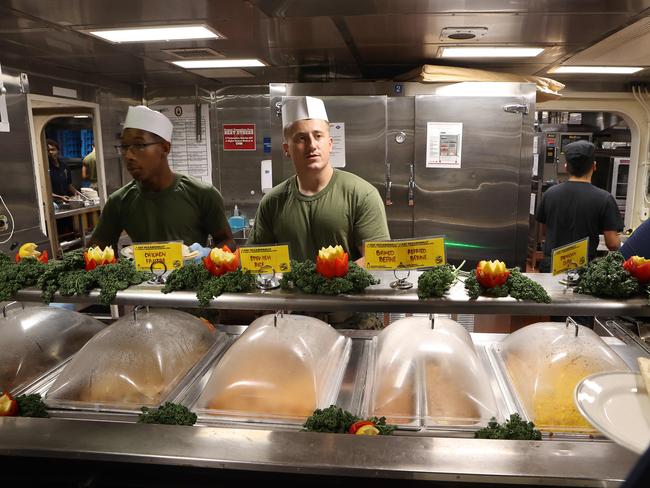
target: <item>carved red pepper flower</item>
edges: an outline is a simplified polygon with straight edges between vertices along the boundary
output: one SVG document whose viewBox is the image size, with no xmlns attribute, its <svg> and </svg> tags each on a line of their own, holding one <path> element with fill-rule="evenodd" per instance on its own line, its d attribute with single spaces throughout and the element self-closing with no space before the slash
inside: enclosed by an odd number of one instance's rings
<svg viewBox="0 0 650 488">
<path fill-rule="evenodd" d="M 110 264 L 117 262 L 114 251 L 111 246 L 106 246 L 103 250 L 98 246 L 90 247 L 85 253 L 84 251 L 85 269 L 88 271 L 92 270 L 101 265 Z"/>
<path fill-rule="evenodd" d="M 478 263 L 476 270 L 476 278 L 480 285 L 486 288 L 491 288 L 502 285 L 506 282 L 510 273 L 504 262 L 498 260 L 492 261 L 487 261 L 483 260 Z"/>
<path fill-rule="evenodd" d="M 646 283 L 650 281 L 650 260 L 643 257 L 637 256 L 635 255 L 626 260 L 623 264 L 624 269 L 626 270 L 633 276 L 642 283 Z"/>
<path fill-rule="evenodd" d="M 29 242 L 24 244 L 20 247 L 18 252 L 15 257 L 15 261 L 18 263 L 24 258 L 33 258 L 46 265 L 49 259 L 47 250 L 40 252 L 37 249 L 37 244 Z"/>
<path fill-rule="evenodd" d="M 220 276 L 228 272 L 234 271 L 238 269 L 240 260 L 239 257 L 239 249 L 233 253 L 228 246 L 223 246 L 221 249 L 217 248 L 213 248 L 208 256 L 203 259 L 204 266 L 213 276 Z"/>
<path fill-rule="evenodd" d="M 18 410 L 18 406 L 16 401 L 9 393 L 5 393 L 0 396 L 0 416 L 12 416 L 16 415 Z"/>
<path fill-rule="evenodd" d="M 348 253 L 345 253 L 340 245 L 334 247 L 322 248 L 319 251 L 316 262 L 316 271 L 323 276 L 327 278 L 341 277 L 347 275 L 349 268 L 348 257 Z"/>
<path fill-rule="evenodd" d="M 379 435 L 379 430 L 372 421 L 366 420 L 354 422 L 349 428 L 348 433 L 358 435 Z"/>
</svg>

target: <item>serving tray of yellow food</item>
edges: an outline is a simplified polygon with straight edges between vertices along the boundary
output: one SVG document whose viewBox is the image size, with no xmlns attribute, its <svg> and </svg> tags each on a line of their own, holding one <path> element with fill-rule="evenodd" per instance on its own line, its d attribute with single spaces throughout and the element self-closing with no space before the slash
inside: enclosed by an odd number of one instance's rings
<svg viewBox="0 0 650 488">
<path fill-rule="evenodd" d="M 593 330 L 578 324 L 569 325 L 559 322 L 546 322 L 529 325 L 511 334 L 502 342 L 487 346 L 495 371 L 509 387 L 520 414 L 543 432 L 557 434 L 596 434 L 597 430 L 580 412 L 574 403 L 574 388 L 585 378 L 593 374 L 616 371 L 629 372 L 629 367 Z"/>
</svg>

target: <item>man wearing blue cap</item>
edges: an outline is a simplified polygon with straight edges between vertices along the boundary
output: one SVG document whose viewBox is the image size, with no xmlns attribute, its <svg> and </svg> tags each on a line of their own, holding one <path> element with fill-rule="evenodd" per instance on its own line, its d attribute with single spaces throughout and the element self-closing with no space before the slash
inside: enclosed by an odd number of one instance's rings
<svg viewBox="0 0 650 488">
<path fill-rule="evenodd" d="M 619 233 L 625 228 L 616 203 L 611 193 L 591 185 L 592 175 L 596 167 L 594 159 L 595 146 L 590 142 L 582 140 L 567 145 L 565 149 L 566 168 L 570 176 L 568 181 L 552 187 L 546 191 L 537 210 L 536 218 L 542 225 L 542 233 L 547 233 L 544 245 L 544 259 L 540 265 L 540 271 L 549 273 L 552 249 L 589 237 L 588 256 L 590 260 L 596 257 L 600 233 L 604 235 L 606 247 L 610 250 L 617 250 L 620 245 Z"/>
</svg>

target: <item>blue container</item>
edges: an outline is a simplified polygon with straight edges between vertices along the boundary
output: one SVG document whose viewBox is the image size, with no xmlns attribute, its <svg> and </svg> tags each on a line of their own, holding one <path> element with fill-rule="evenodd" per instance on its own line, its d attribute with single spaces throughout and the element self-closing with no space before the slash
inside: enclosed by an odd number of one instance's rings
<svg viewBox="0 0 650 488">
<path fill-rule="evenodd" d="M 233 232 L 241 230 L 245 228 L 246 226 L 246 221 L 244 217 L 240 216 L 231 216 L 228 220 L 230 227 Z"/>
</svg>

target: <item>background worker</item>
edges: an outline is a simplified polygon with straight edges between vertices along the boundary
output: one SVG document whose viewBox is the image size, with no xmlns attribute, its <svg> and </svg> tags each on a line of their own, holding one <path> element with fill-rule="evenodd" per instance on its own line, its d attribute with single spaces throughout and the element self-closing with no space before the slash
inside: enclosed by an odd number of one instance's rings
<svg viewBox="0 0 650 488">
<path fill-rule="evenodd" d="M 97 181 L 96 158 L 95 146 L 93 143 L 92 147 L 92 151 L 85 156 L 82 161 L 82 182 L 81 187 L 88 187 L 97 190 Z"/>
<path fill-rule="evenodd" d="M 46 139 L 49 167 L 49 171 L 52 193 L 52 198 L 56 201 L 68 201 L 70 198 L 78 193 L 77 189 L 72 185 L 72 178 L 71 173 L 66 164 L 60 157 L 60 148 L 58 142 L 52 139 Z"/>
<path fill-rule="evenodd" d="M 616 202 L 610 193 L 591 184 L 591 179 L 597 165 L 594 159 L 595 146 L 590 142 L 582 140 L 567 145 L 565 149 L 566 168 L 570 176 L 568 181 L 552 187 L 545 192 L 536 213 L 536 219 L 542 226 L 542 235 L 546 235 L 543 251 L 544 258 L 540 265 L 540 272 L 550 272 L 552 249 L 589 237 L 588 258 L 592 261 L 596 256 L 600 233 L 604 235 L 605 243 L 609 250 L 617 250 L 620 246 L 619 232 L 623 231 L 624 225 Z"/>
</svg>

